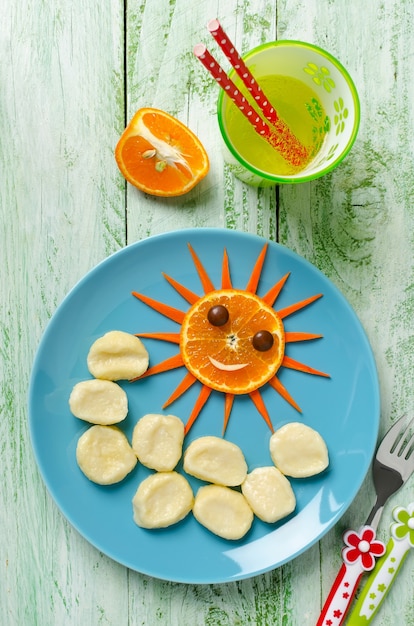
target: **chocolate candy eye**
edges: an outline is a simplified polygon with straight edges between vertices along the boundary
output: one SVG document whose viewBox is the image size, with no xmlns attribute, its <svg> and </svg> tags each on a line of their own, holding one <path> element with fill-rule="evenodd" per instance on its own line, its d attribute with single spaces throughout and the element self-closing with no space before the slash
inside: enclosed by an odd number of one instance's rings
<svg viewBox="0 0 414 626">
<path fill-rule="evenodd" d="M 229 314 L 227 309 L 222 305 L 216 305 L 211 307 L 207 315 L 208 320 L 211 325 L 219 327 L 225 325 L 229 318 Z"/>
<path fill-rule="evenodd" d="M 252 342 L 254 348 L 258 351 L 262 352 L 270 350 L 272 348 L 274 341 L 273 335 L 267 330 L 263 330 L 257 332 L 254 336 Z"/>
</svg>

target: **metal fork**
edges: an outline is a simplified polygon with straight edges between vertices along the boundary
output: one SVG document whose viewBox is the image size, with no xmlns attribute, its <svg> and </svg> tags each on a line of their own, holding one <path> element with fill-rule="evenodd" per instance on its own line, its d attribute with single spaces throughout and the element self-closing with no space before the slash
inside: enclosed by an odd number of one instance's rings
<svg viewBox="0 0 414 626">
<path fill-rule="evenodd" d="M 376 501 L 365 523 L 376 530 L 378 526 L 386 501 L 406 482 L 414 470 L 414 417 L 410 420 L 406 426 L 400 424 L 406 419 L 402 416 L 387 432 L 378 449 L 373 464 L 373 479 L 376 492 Z"/>
<path fill-rule="evenodd" d="M 359 582 L 364 572 L 372 570 L 375 565 L 375 557 L 381 556 L 385 551 L 385 544 L 375 539 L 376 531 L 386 502 L 408 479 L 414 471 L 414 417 L 408 423 L 405 416 L 397 421 L 388 431 L 379 445 L 373 464 L 373 477 L 376 494 L 376 500 L 364 526 L 357 532 L 350 530 L 343 535 L 346 546 L 342 551 L 343 563 L 334 582 L 316 625 L 317 626 L 341 626 L 358 587 Z"/>
</svg>

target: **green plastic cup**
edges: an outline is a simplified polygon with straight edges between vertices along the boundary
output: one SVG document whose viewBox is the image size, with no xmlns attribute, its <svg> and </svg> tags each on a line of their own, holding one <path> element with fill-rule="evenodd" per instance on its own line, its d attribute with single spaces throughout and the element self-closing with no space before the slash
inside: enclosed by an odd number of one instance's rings
<svg viewBox="0 0 414 626">
<path fill-rule="evenodd" d="M 356 138 L 360 121 L 360 105 L 358 95 L 354 84 L 346 69 L 331 54 L 316 46 L 304 42 L 282 40 L 261 45 L 243 56 L 244 61 L 259 84 L 263 81 L 276 80 L 286 77 L 299 81 L 309 89 L 304 91 L 303 101 L 299 96 L 293 103 L 285 102 L 282 108 L 287 113 L 286 120 L 293 108 L 299 107 L 304 123 L 309 124 L 309 131 L 315 140 L 310 159 L 302 169 L 287 174 L 273 169 L 279 166 L 272 164 L 272 168 L 257 153 L 252 161 L 248 146 L 237 145 L 241 134 L 230 120 L 236 109 L 236 104 L 220 89 L 218 100 L 218 121 L 224 144 L 224 159 L 235 176 L 244 182 L 254 186 L 270 186 L 283 183 L 301 183 L 316 179 L 328 173 L 341 163 L 350 150 Z M 248 91 L 232 69 L 230 76 L 245 95 Z M 279 114 L 278 102 L 272 101 L 273 106 Z M 280 115 L 284 120 L 286 115 Z"/>
</svg>

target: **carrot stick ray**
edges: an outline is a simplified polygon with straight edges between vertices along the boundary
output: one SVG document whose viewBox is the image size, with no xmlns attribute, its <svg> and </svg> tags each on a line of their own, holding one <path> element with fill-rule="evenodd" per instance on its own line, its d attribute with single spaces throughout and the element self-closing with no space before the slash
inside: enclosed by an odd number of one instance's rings
<svg viewBox="0 0 414 626">
<path fill-rule="evenodd" d="M 277 312 L 279 317 L 282 319 L 303 308 L 309 305 L 324 295 L 322 294 L 317 294 L 306 299 L 299 302 L 293 304 Z"/>
<path fill-rule="evenodd" d="M 252 293 L 256 293 L 257 288 L 260 278 L 265 258 L 268 246 L 267 242 L 263 247 L 256 261 L 254 266 L 250 277 L 245 289 L 248 292 Z"/>
<path fill-rule="evenodd" d="M 165 408 L 171 404 L 190 388 L 197 380 L 195 376 L 191 372 L 187 372 L 187 373 L 180 383 L 171 395 L 164 404 L 162 408 Z"/>
<path fill-rule="evenodd" d="M 228 257 L 226 249 L 224 249 L 222 265 L 222 289 L 230 289 L 232 288 L 232 284 L 230 274 L 229 266 Z"/>
<path fill-rule="evenodd" d="M 260 393 L 258 389 L 257 389 L 249 393 L 251 399 L 255 405 L 258 411 L 263 418 L 266 422 L 270 429 L 273 434 L 274 429 L 269 415 Z"/>
<path fill-rule="evenodd" d="M 284 285 L 290 274 L 289 272 L 281 278 L 262 298 L 264 302 L 270 306 L 274 306 L 273 305 L 280 293 Z"/>
<path fill-rule="evenodd" d="M 184 362 L 180 353 L 170 357 L 148 369 L 145 373 L 140 376 L 130 379 L 130 382 L 134 382 L 139 379 L 139 380 L 150 376 L 168 371 L 175 369 L 184 365 Z"/>
<path fill-rule="evenodd" d="M 200 393 L 195 403 L 192 411 L 186 425 L 184 430 L 184 434 L 187 435 L 200 413 L 204 405 L 208 399 L 212 391 L 212 389 L 203 384 Z"/>
<path fill-rule="evenodd" d="M 309 333 L 303 332 L 285 332 L 285 341 L 286 343 L 295 342 L 305 341 L 322 338 L 324 336 L 320 334 Z"/>
<path fill-rule="evenodd" d="M 199 299 L 199 296 L 187 288 L 171 277 L 165 273 L 162 273 L 164 277 L 185 300 L 192 305 Z"/>
<path fill-rule="evenodd" d="M 153 333 L 137 333 L 134 335 L 138 337 L 147 338 L 161 340 L 166 341 L 171 343 L 180 344 L 180 333 L 158 332 Z"/>
<path fill-rule="evenodd" d="M 293 407 L 299 412 L 301 413 L 302 411 L 298 404 L 295 401 L 284 386 L 276 376 L 269 380 L 269 384 L 278 392 L 280 396 L 284 399 Z"/>
<path fill-rule="evenodd" d="M 196 254 L 194 250 L 190 244 L 187 245 L 189 249 L 196 269 L 200 279 L 205 294 L 215 290 L 215 288 L 206 271 L 200 260 Z"/>
<path fill-rule="evenodd" d="M 299 371 L 306 373 L 320 376 L 330 378 L 330 375 L 316 369 L 312 368 L 289 357 L 285 355 L 282 361 L 281 366 Z"/>
<path fill-rule="evenodd" d="M 146 296 L 137 292 L 133 291 L 132 295 L 158 312 L 180 324 L 184 321 L 185 313 L 175 308 L 153 299 Z"/>
<path fill-rule="evenodd" d="M 233 404 L 234 398 L 234 394 L 229 393 L 225 393 L 225 401 L 224 418 L 222 435 L 224 436 L 228 423 Z"/>
</svg>

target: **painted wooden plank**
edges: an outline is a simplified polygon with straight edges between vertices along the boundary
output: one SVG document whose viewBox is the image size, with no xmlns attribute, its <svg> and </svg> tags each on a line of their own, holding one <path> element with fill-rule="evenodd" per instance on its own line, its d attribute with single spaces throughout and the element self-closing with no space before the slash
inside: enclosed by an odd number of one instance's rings
<svg viewBox="0 0 414 626">
<path fill-rule="evenodd" d="M 131 242 L 153 234 L 190 226 L 208 226 L 233 228 L 275 237 L 275 190 L 255 190 L 237 182 L 223 165 L 220 136 L 215 112 L 219 88 L 192 53 L 194 45 L 199 42 L 205 43 L 224 67 L 229 70 L 229 64 L 207 31 L 206 26 L 209 19 L 218 16 L 240 50 L 245 51 L 263 41 L 269 35 L 274 39 L 276 19 L 273 0 L 258 0 L 250 6 L 243 2 L 235 8 L 234 2 L 222 2 L 216 10 L 206 3 L 177 0 L 173 2 L 144 3 L 137 1 L 128 3 L 127 34 L 128 120 L 139 107 L 152 106 L 167 111 L 189 126 L 203 142 L 210 157 L 210 173 L 191 193 L 177 199 L 163 199 L 147 196 L 127 185 L 128 218 L 128 241 Z"/>
<path fill-rule="evenodd" d="M 3 472 L 0 497 L 1 554 L 0 623 L 15 626 L 70 624 L 127 623 L 127 572 L 87 544 L 61 515 L 45 490 L 34 461 L 30 446 L 27 419 L 27 387 L 35 349 L 49 318 L 66 293 L 85 272 L 110 253 L 125 244 L 123 195 L 112 153 L 114 141 L 123 125 L 123 5 L 119 2 L 105 3 L 59 2 L 5 2 L 0 9 L 2 28 L 0 38 L 2 95 L 0 99 L 0 148 L 2 244 L 0 248 L 1 318 L 1 409 L 0 444 Z"/>
<path fill-rule="evenodd" d="M 63 518 L 44 489 L 30 449 L 26 410 L 27 388 L 33 355 L 46 323 L 68 290 L 98 261 L 128 243 L 156 233 L 191 226 L 225 226 L 279 239 L 320 267 L 347 296 L 363 322 L 375 352 L 382 386 L 382 433 L 393 417 L 412 410 L 411 376 L 412 248 L 412 107 L 413 9 L 410 2 L 366 0 L 362 17 L 359 0 L 342 3 L 325 0 L 223 0 L 214 7 L 197 0 L 135 0 L 126 4 L 127 82 L 123 78 L 124 5 L 120 2 L 24 3 L 2 4 L 1 69 L 3 92 L 0 100 L 1 172 L 0 207 L 3 232 L 0 254 L 1 401 L 0 442 L 4 472 L 0 496 L 0 550 L 1 554 L 0 623 L 15 625 L 84 624 L 212 626 L 243 624 L 291 626 L 314 623 L 339 563 L 340 536 L 343 529 L 368 512 L 374 495 L 370 476 L 342 521 L 317 545 L 281 569 L 237 583 L 210 586 L 182 585 L 159 581 L 127 570 L 90 547 Z M 353 75 L 360 93 L 363 115 L 359 138 L 350 156 L 336 172 L 316 183 L 279 189 L 280 207 L 272 190 L 254 190 L 235 180 L 223 165 L 215 113 L 217 87 L 191 55 L 192 46 L 200 40 L 211 44 L 204 27 L 210 17 L 219 17 L 242 51 L 273 37 L 303 39 L 323 46 L 339 58 Z M 185 198 L 172 200 L 151 199 L 125 184 L 116 167 L 112 151 L 126 121 L 140 105 L 164 108 L 189 125 L 205 143 L 212 162 L 210 176 Z M 413 613 L 413 571 L 408 562 L 377 619 L 378 626 L 409 622 Z M 401 493 L 401 503 L 413 496 L 412 480 Z"/>
<path fill-rule="evenodd" d="M 408 128 L 412 128 L 413 114 L 409 104 L 414 94 L 414 85 L 410 70 L 414 49 L 414 41 L 408 25 L 412 23 L 413 9 L 410 3 L 390 2 L 386 3 L 366 2 L 363 7 L 356 1 L 344 3 L 279 3 L 279 37 L 305 39 L 327 49 L 343 63 L 355 81 L 361 100 L 361 128 L 354 148 L 343 164 L 332 174 L 314 183 L 281 189 L 281 240 L 321 268 L 344 293 L 360 317 L 372 346 L 379 370 L 382 403 L 381 434 L 386 431 L 392 420 L 413 408 L 411 382 L 405 373 L 411 370 L 412 352 L 409 347 L 412 331 L 407 325 L 412 279 L 413 253 L 411 230 L 412 216 L 412 165 L 413 143 Z M 340 563 L 341 534 L 348 526 L 362 524 L 375 499 L 370 474 L 355 501 L 341 521 L 320 543 L 322 598 L 326 595 Z M 407 567 L 377 618 L 378 624 L 411 623 L 413 611 L 413 568 Z M 399 503 L 406 504 L 414 498 L 412 480 L 387 505 L 379 532 L 385 539 L 392 507 Z M 312 620 L 317 616 L 317 607 L 309 596 Z M 301 569 L 302 557 L 292 563 L 292 570 Z M 295 598 L 303 603 L 303 587 Z M 346 34 L 338 37 L 341 27 Z"/>
</svg>

